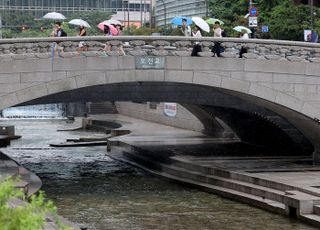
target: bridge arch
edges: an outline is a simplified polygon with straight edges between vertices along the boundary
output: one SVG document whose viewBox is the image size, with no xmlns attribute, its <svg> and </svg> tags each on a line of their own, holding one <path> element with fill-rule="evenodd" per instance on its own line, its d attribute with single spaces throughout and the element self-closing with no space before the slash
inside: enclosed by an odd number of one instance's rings
<svg viewBox="0 0 320 230">
<path fill-rule="evenodd" d="M 226 53 L 224 58 L 218 58 L 206 57 L 207 53 L 203 51 L 203 57 L 192 57 L 184 56 L 186 50 L 179 50 L 171 53 L 172 46 L 165 48 L 168 42 L 160 38 L 152 52 L 152 57 L 158 57 L 164 65 L 156 66 L 142 66 L 138 64 L 148 53 L 140 47 L 146 43 L 141 42 L 142 38 L 132 42 L 134 49 L 129 51 L 132 56 L 115 56 L 101 57 L 98 52 L 90 52 L 83 56 L 78 56 L 71 52 L 67 52 L 63 58 L 53 58 L 46 53 L 35 53 L 14 43 L 0 45 L 9 48 L 14 44 L 16 52 L 23 48 L 27 53 L 5 53 L 1 55 L 0 66 L 0 109 L 20 104 L 27 104 L 44 102 L 98 100 L 132 100 L 167 101 L 174 101 L 184 104 L 219 106 L 215 97 L 219 94 L 238 105 L 246 106 L 245 103 L 270 110 L 284 118 L 300 130 L 312 143 L 317 151 L 320 146 L 320 136 L 318 120 L 320 115 L 320 97 L 317 97 L 320 91 L 320 71 L 317 62 L 317 56 L 310 57 L 308 63 L 300 53 L 291 56 L 281 55 L 289 45 L 295 53 L 300 44 L 285 43 L 279 49 L 280 55 L 266 53 L 261 47 L 266 47 L 269 42 L 260 42 L 260 53 L 250 52 L 257 50 L 257 41 L 247 43 L 249 52 L 244 59 L 235 58 L 232 52 L 227 52 L 237 44 L 234 40 L 225 40 Z M 183 47 L 183 42 L 180 38 L 175 40 L 176 47 Z M 209 40 L 203 40 L 204 48 L 208 47 Z M 115 40 L 115 46 L 120 42 Z M 72 38 L 68 43 L 73 44 Z"/>
</svg>

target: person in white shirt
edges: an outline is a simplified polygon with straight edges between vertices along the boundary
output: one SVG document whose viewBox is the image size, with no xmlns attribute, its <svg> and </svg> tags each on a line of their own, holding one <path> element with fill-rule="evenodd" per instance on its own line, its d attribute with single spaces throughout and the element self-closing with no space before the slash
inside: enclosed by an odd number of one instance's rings
<svg viewBox="0 0 320 230">
<path fill-rule="evenodd" d="M 219 21 L 216 21 L 214 25 L 214 37 L 216 37 L 221 38 L 222 36 L 222 29 L 221 29 Z"/>
<path fill-rule="evenodd" d="M 199 53 L 200 52 L 202 52 L 202 49 L 200 44 L 198 43 L 200 42 L 195 42 L 192 52 L 191 56 L 200 56 Z M 201 31 L 199 27 L 197 26 L 195 26 L 195 30 L 193 31 L 192 32 L 192 36 L 195 37 L 202 37 Z"/>
<path fill-rule="evenodd" d="M 240 38 L 245 39 L 249 39 L 249 36 L 246 30 L 242 30 L 240 37 Z"/>
<path fill-rule="evenodd" d="M 187 26 L 187 21 L 186 19 L 182 19 L 182 25 L 181 30 L 184 35 L 184 36 L 189 37 L 191 36 L 191 28 L 188 24 Z"/>
<path fill-rule="evenodd" d="M 247 53 L 247 49 L 245 45 L 242 45 L 239 53 L 239 58 L 243 58 L 243 54 L 246 53 Z M 246 30 L 242 29 L 244 30 L 241 30 L 240 37 L 242 39 L 249 39 L 249 36 Z"/>
<path fill-rule="evenodd" d="M 195 26 L 195 28 L 193 32 L 192 31 L 192 36 L 195 37 L 202 37 L 201 30 L 198 26 Z"/>
<path fill-rule="evenodd" d="M 221 42 L 215 41 L 211 51 L 213 52 L 213 56 L 221 57 Z M 214 33 L 213 37 L 220 38 L 222 38 L 222 31 L 223 31 L 220 26 L 220 22 L 218 21 L 216 21 L 214 25 Z"/>
</svg>

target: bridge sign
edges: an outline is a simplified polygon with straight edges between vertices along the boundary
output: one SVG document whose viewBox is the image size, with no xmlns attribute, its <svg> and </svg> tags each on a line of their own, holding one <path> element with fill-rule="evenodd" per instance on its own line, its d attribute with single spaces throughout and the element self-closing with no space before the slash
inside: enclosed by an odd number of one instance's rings
<svg viewBox="0 0 320 230">
<path fill-rule="evenodd" d="M 137 69 L 164 69 L 165 65 L 165 59 L 164 57 L 152 56 L 137 56 L 135 59 L 136 70 Z"/>
</svg>

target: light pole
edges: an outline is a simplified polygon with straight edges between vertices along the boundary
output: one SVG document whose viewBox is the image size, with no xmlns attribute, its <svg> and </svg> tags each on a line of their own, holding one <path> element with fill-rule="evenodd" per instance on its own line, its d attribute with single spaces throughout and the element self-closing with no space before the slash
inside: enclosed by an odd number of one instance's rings
<svg viewBox="0 0 320 230">
<path fill-rule="evenodd" d="M 209 0 L 205 0 L 206 8 L 206 17 L 210 16 L 209 15 Z"/>
<path fill-rule="evenodd" d="M 128 29 L 130 26 L 130 1 L 128 0 L 127 3 L 128 19 Z"/>
<path fill-rule="evenodd" d="M 2 19 L 0 14 L 0 39 L 2 39 Z"/>
<path fill-rule="evenodd" d="M 147 20 L 146 19 L 147 8 L 146 7 L 146 0 L 144 0 L 143 9 L 144 13 L 143 18 L 144 16 L 143 20 L 143 24 L 145 24 Z"/>
<path fill-rule="evenodd" d="M 143 22 L 143 13 L 142 8 L 143 10 L 142 5 L 142 0 L 140 0 L 140 23 L 142 28 Z"/>
<path fill-rule="evenodd" d="M 311 29 L 313 32 L 314 24 L 314 1 L 313 0 L 309 0 L 310 7 L 310 11 L 311 23 Z"/>
<path fill-rule="evenodd" d="M 161 0 L 162 4 L 163 4 L 164 12 L 164 26 L 165 32 L 166 34 L 167 20 L 167 12 L 166 5 L 164 1 L 165 0 Z"/>
</svg>

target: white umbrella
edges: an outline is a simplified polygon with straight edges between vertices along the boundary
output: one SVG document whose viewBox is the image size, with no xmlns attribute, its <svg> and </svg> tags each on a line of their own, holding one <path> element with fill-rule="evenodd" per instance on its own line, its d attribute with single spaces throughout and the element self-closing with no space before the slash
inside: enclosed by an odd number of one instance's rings
<svg viewBox="0 0 320 230">
<path fill-rule="evenodd" d="M 252 33 L 252 32 L 249 28 L 242 26 L 237 26 L 232 29 L 238 32 L 242 32 L 244 29 L 246 32 L 247 33 Z"/>
<path fill-rule="evenodd" d="M 65 20 L 66 18 L 63 14 L 55 12 L 50 12 L 43 16 L 44 19 L 48 19 L 59 20 Z"/>
<path fill-rule="evenodd" d="M 68 23 L 73 25 L 82 26 L 89 28 L 91 27 L 88 22 L 85 21 L 81 19 L 74 19 L 68 22 Z"/>
<path fill-rule="evenodd" d="M 121 25 L 122 27 L 122 23 L 119 21 L 114 19 L 110 19 L 106 21 L 108 23 L 114 25 Z"/>
<path fill-rule="evenodd" d="M 192 17 L 192 21 L 200 28 L 206 32 L 210 32 L 210 28 L 207 22 L 201 18 L 199 17 Z"/>
<path fill-rule="evenodd" d="M 214 18 L 210 18 L 205 21 L 209 24 L 215 25 L 214 24 L 217 22 L 219 22 L 220 25 L 224 25 L 224 22 L 218 19 Z"/>
</svg>

